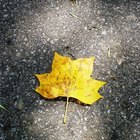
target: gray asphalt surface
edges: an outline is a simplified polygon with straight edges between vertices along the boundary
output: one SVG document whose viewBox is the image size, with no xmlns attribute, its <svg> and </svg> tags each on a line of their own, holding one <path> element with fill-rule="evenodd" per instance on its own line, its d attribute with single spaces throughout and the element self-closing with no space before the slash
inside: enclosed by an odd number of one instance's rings
<svg viewBox="0 0 140 140">
<path fill-rule="evenodd" d="M 0 109 L 0 140 L 140 140 L 140 134 L 140 60 L 140 0 L 134 0 L 79 0 L 74 4 L 68 0 L 22 0 L 0 0 L 0 102 L 9 112 Z M 51 71 L 51 65 L 55 50 L 62 55 L 68 56 L 72 55 L 77 58 L 95 56 L 94 72 L 93 76 L 97 79 L 109 82 L 100 90 L 100 94 L 105 97 L 91 106 L 84 106 L 72 101 L 69 104 L 67 124 L 63 125 L 63 119 L 65 107 L 66 99 L 45 100 L 34 91 L 35 87 L 39 84 L 37 80 L 34 76 L 35 73 L 43 73 Z"/>
</svg>

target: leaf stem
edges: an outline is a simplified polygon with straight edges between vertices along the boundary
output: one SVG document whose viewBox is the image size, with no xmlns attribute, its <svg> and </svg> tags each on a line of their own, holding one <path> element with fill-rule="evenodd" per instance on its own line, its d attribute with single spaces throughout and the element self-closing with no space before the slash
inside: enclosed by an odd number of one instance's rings
<svg viewBox="0 0 140 140">
<path fill-rule="evenodd" d="M 66 107 L 64 117 L 63 123 L 66 124 L 67 116 L 68 109 L 68 105 L 69 97 L 67 97 Z"/>
</svg>

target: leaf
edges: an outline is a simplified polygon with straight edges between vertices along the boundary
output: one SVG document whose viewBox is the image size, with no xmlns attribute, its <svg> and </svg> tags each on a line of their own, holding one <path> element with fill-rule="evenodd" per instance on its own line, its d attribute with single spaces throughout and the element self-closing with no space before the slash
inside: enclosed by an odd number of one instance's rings
<svg viewBox="0 0 140 140">
<path fill-rule="evenodd" d="M 106 82 L 96 80 L 91 78 L 92 70 L 93 72 L 93 67 L 94 57 L 88 58 L 81 58 L 76 60 L 72 60 L 68 57 L 64 57 L 60 55 L 57 53 L 55 53 L 54 59 L 52 65 L 52 70 L 50 73 L 40 74 L 35 74 L 38 79 L 40 83 L 40 86 L 36 88 L 36 92 L 37 92 L 45 98 L 51 99 L 56 98 L 60 96 L 63 97 L 67 97 L 68 100 L 70 97 L 75 98 L 82 102 L 86 104 L 91 104 L 103 97 L 98 93 L 99 88 L 105 84 Z"/>
</svg>

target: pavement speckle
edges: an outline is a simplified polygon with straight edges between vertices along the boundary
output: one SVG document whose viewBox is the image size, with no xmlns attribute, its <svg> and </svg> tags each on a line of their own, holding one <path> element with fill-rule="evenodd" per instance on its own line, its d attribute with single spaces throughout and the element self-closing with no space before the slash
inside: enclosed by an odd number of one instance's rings
<svg viewBox="0 0 140 140">
<path fill-rule="evenodd" d="M 139 84 L 140 80 L 140 66 L 139 62 L 140 54 L 140 4 L 139 0 L 131 0 L 133 1 L 123 0 L 114 1 L 106 0 L 77 0 L 75 4 L 67 0 L 48 0 L 44 1 L 18 0 L 10 0 L 8 1 L 0 0 L 0 76 L 0 103 L 10 112 L 0 109 L 0 140 L 88 140 L 140 140 L 140 88 Z M 54 54 L 54 50 L 63 55 L 70 56 L 71 53 L 76 58 L 95 56 L 94 72 L 93 76 L 97 79 L 109 82 L 100 91 L 103 99 L 90 106 L 80 105 L 72 100 L 69 104 L 67 123 L 63 125 L 63 121 L 66 99 L 60 98 L 53 100 L 45 100 L 33 90 L 38 84 L 37 80 L 34 76 L 35 73 L 43 73 L 51 71 L 51 65 Z"/>
</svg>

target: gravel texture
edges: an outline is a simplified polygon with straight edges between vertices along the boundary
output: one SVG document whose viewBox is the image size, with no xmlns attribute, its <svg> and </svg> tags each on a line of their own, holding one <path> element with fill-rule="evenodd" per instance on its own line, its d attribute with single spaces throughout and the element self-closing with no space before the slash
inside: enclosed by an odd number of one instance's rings
<svg viewBox="0 0 140 140">
<path fill-rule="evenodd" d="M 75 4 L 68 0 L 0 0 L 0 87 L 0 103 L 10 112 L 0 109 L 0 140 L 140 140 L 140 135 L 140 61 L 140 0 L 77 0 Z M 45 100 L 34 91 L 35 87 L 39 84 L 37 80 L 34 76 L 35 73 L 41 73 L 50 72 L 54 54 L 54 50 L 63 55 L 68 56 L 72 55 L 77 58 L 95 56 L 94 72 L 93 76 L 97 79 L 109 82 L 99 92 L 105 97 L 91 106 L 80 105 L 72 101 L 69 103 L 69 107 L 67 124 L 63 124 L 63 119 L 65 107 L 66 99 Z"/>
</svg>

